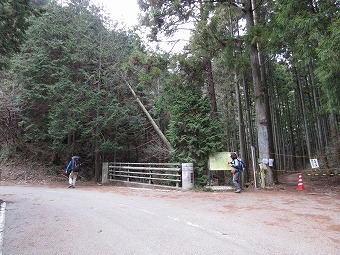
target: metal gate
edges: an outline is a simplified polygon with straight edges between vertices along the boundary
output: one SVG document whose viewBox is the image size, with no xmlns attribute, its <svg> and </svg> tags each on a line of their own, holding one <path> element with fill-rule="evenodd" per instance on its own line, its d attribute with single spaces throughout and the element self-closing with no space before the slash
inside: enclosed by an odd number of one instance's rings
<svg viewBox="0 0 340 255">
<path fill-rule="evenodd" d="M 107 162 L 103 164 L 102 183 L 111 182 L 125 182 L 157 186 L 179 188 L 181 185 L 182 179 L 181 171 L 182 173 L 181 163 L 134 163 L 112 162 Z"/>
</svg>

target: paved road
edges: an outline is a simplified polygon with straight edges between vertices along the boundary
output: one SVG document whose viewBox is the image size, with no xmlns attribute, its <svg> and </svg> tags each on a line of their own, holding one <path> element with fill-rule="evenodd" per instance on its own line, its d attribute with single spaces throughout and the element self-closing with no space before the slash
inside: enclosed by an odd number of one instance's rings
<svg viewBox="0 0 340 255">
<path fill-rule="evenodd" d="M 340 254 L 339 234 L 340 204 L 327 205 L 322 199 L 315 202 L 315 195 L 301 201 L 301 208 L 297 207 L 297 200 L 284 196 L 271 196 L 270 202 L 265 196 L 247 193 L 238 194 L 230 193 L 211 193 L 207 195 L 193 192 L 166 191 L 125 188 L 114 189 L 81 187 L 74 189 L 55 187 L 0 186 L 0 198 L 7 202 L 3 255 L 59 255 L 68 254 L 81 255 L 112 254 L 151 255 L 182 254 L 189 255 L 228 254 Z M 263 205 L 267 208 L 264 212 Z"/>
</svg>

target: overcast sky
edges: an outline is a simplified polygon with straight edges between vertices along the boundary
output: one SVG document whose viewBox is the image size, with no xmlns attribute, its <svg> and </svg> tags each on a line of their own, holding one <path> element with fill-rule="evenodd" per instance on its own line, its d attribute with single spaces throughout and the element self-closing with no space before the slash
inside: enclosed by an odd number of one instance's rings
<svg viewBox="0 0 340 255">
<path fill-rule="evenodd" d="M 136 0 L 90 0 L 96 5 L 103 6 L 104 12 L 110 14 L 111 19 L 115 21 L 122 22 L 129 27 L 131 27 L 138 24 L 138 15 L 140 11 Z M 158 44 L 163 50 L 168 51 L 177 52 L 181 51 L 183 47 L 186 43 L 186 41 L 179 41 L 175 46 L 172 44 L 168 44 L 164 42 Z M 189 32 L 180 32 L 172 39 L 183 39 L 188 40 L 189 36 Z M 154 49 L 154 44 L 148 43 L 148 45 L 152 46 Z M 146 34 L 140 35 L 142 38 Z"/>
<path fill-rule="evenodd" d="M 138 18 L 139 8 L 137 2 L 137 0 L 90 0 L 95 4 L 101 6 L 103 6 L 104 11 L 109 14 L 110 14 L 112 20 L 117 20 L 115 21 L 123 22 L 128 26 L 130 27 L 137 24 L 138 22 Z"/>
</svg>

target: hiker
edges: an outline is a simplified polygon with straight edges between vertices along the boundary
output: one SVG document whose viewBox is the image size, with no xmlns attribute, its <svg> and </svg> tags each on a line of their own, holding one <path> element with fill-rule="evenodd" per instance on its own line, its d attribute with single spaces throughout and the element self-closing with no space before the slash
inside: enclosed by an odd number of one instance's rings
<svg viewBox="0 0 340 255">
<path fill-rule="evenodd" d="M 239 180 L 241 169 L 241 165 L 239 161 L 236 153 L 232 152 L 230 155 L 230 156 L 232 160 L 231 162 L 228 162 L 229 166 L 230 164 L 232 168 L 231 172 L 233 175 L 233 183 L 235 187 L 236 190 L 235 193 L 241 193 L 241 189 L 240 185 Z"/>
<path fill-rule="evenodd" d="M 78 174 L 80 170 L 80 157 L 78 156 L 73 156 L 68 164 L 68 165 L 66 168 L 66 174 L 68 174 L 69 180 L 69 188 L 75 188 L 76 181 Z"/>
</svg>

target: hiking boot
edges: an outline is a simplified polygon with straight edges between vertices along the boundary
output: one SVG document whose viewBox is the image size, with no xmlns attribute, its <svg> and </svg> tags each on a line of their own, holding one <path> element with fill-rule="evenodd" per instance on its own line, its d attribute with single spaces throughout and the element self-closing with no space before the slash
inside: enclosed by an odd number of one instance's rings
<svg viewBox="0 0 340 255">
<path fill-rule="evenodd" d="M 241 193 L 241 190 L 236 190 L 235 193 Z"/>
<path fill-rule="evenodd" d="M 73 186 L 74 185 L 69 185 L 68 188 L 72 188 Z"/>
</svg>

